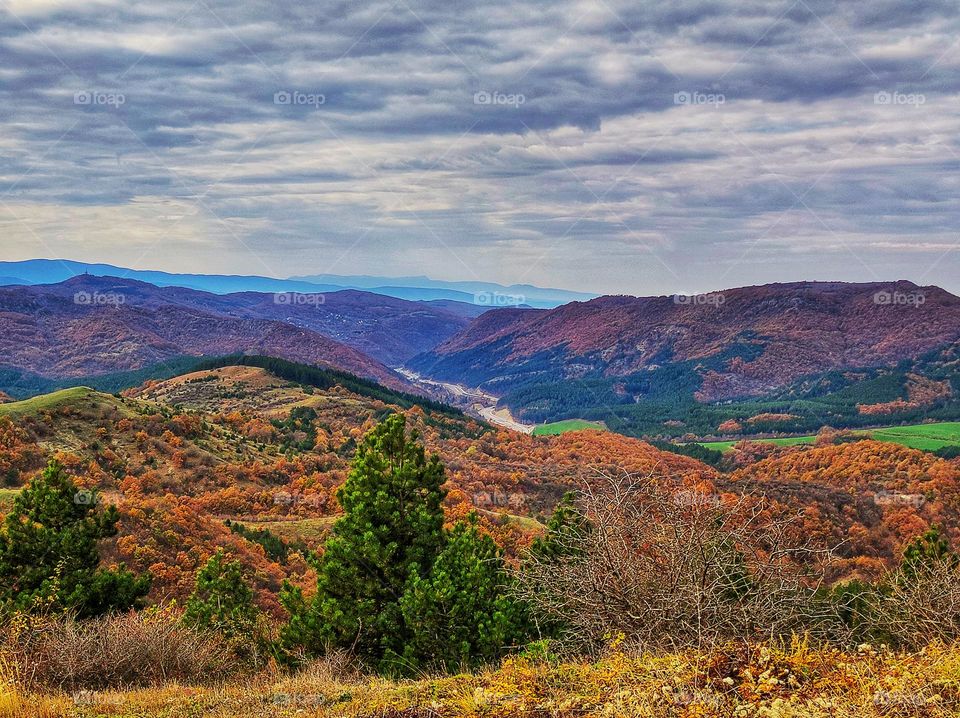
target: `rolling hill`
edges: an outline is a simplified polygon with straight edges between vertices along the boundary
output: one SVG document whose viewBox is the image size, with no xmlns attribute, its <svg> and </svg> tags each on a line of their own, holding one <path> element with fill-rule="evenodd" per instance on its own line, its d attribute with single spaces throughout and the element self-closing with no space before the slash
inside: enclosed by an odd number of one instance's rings
<svg viewBox="0 0 960 718">
<path fill-rule="evenodd" d="M 0 288 L 0 354 L 4 367 L 24 370 L 47 377 L 78 377 L 137 369 L 185 355 L 213 356 L 231 353 L 255 353 L 281 356 L 307 363 L 336 367 L 398 387 L 410 387 L 387 367 L 358 350 L 309 329 L 271 319 L 232 316 L 211 306 L 200 309 L 199 302 L 166 301 L 163 291 L 144 283 L 80 276 L 58 285 Z"/>
<path fill-rule="evenodd" d="M 444 406 L 416 403 L 416 398 L 348 375 L 264 359 L 237 365 L 224 358 L 210 367 L 126 391 L 119 397 L 79 387 L 0 406 L 0 473 L 12 493 L 51 458 L 57 457 L 84 488 L 99 489 L 106 500 L 117 504 L 122 518 L 120 535 L 109 543 L 110 556 L 154 575 L 155 595 L 182 596 L 190 592 L 195 569 L 219 546 L 253 566 L 264 609 L 277 611 L 273 596 L 284 579 L 306 586 L 310 569 L 299 552 L 289 559 L 265 554 L 255 537 L 279 537 L 289 545 L 319 546 L 339 510 L 335 491 L 345 478 L 359 437 L 389 413 L 403 412 L 430 452 L 436 452 L 446 466 L 449 494 L 445 508 L 452 518 L 476 510 L 485 529 L 513 556 L 527 544 L 565 491 L 627 472 L 674 488 L 682 499 L 692 491 L 767 501 L 767 511 L 799 518 L 804 533 L 828 540 L 857 537 L 844 551 L 837 575 L 877 571 L 894 560 L 904 541 L 936 522 L 960 539 L 955 507 L 960 500 L 959 463 L 887 443 L 871 441 L 776 449 L 773 455 L 744 456 L 721 470 L 616 433 L 588 430 L 539 437 L 498 429 Z"/>
<path fill-rule="evenodd" d="M 715 293 L 716 302 L 657 297 L 608 296 L 547 311 L 507 310 L 478 318 L 472 325 L 412 362 L 412 367 L 432 376 L 500 387 L 592 377 L 624 376 L 677 362 L 725 357 L 723 364 L 702 370 L 698 395 L 705 400 L 765 394 L 810 374 L 838 368 L 891 365 L 903 359 L 915 357 L 960 338 L 960 299 L 942 289 L 903 282 L 891 284 L 804 283 L 764 285 Z M 884 303 L 878 296 L 923 296 L 922 304 Z"/>
<path fill-rule="evenodd" d="M 717 472 L 687 457 L 662 452 L 640 441 L 613 434 L 586 432 L 540 438 L 496 429 L 447 407 L 413 404 L 410 396 L 342 374 L 321 373 L 302 365 L 295 382 L 259 366 L 230 364 L 224 360 L 223 366 L 191 372 L 165 381 L 151 381 L 118 397 L 79 386 L 0 407 L 0 474 L 12 490 L 21 485 L 49 459 L 57 457 L 84 488 L 98 488 L 106 500 L 117 504 L 122 514 L 121 534 L 111 545 L 111 555 L 154 575 L 156 595 L 186 595 L 191 589 L 194 571 L 216 546 L 224 546 L 254 567 L 269 610 L 276 610 L 274 595 L 282 579 L 302 580 L 310 568 L 300 559 L 286 563 L 266 558 L 256 545 L 225 526 L 227 520 L 315 546 L 322 539 L 337 512 L 336 489 L 345 478 L 358 439 L 387 414 L 401 411 L 432 452 L 437 452 L 446 464 L 450 491 L 447 506 L 453 516 L 475 510 L 505 548 L 514 553 L 530 539 L 564 491 L 598 477 L 597 471 L 629 470 L 676 482 L 710 480 Z M 290 365 L 270 364 L 292 377 Z"/>
<path fill-rule="evenodd" d="M 136 280 L 80 275 L 57 284 L 0 288 L 0 308 L 28 308 L 31 300 L 41 302 L 51 298 L 67 300 L 81 309 L 139 309 L 154 311 L 172 308 L 234 319 L 278 322 L 319 333 L 387 364 L 395 365 L 434 346 L 466 326 L 469 318 L 422 302 L 411 302 L 361 291 L 345 290 L 327 293 L 279 292 L 274 293 L 248 292 L 229 294 L 215 294 L 182 287 L 160 287 Z M 38 311 L 54 311 L 48 307 L 37 307 Z"/>
<path fill-rule="evenodd" d="M 856 284 L 812 282 L 741 288 L 697 297 L 603 297 L 550 310 L 507 309 L 482 315 L 462 331 L 407 364 L 427 377 L 480 387 L 494 394 L 520 418 L 536 422 L 578 418 L 604 422 L 612 429 L 638 435 L 725 434 L 719 426 L 726 420 L 789 413 L 785 407 L 799 403 L 799 423 L 781 430 L 802 430 L 857 416 L 859 405 L 874 407 L 864 411 L 902 415 L 919 408 L 936 407 L 956 396 L 956 347 L 960 334 L 960 298 L 936 287 L 920 287 L 908 282 Z M 875 416 L 860 423 L 882 423 Z M 755 433 L 772 428 L 754 425 Z"/>
</svg>

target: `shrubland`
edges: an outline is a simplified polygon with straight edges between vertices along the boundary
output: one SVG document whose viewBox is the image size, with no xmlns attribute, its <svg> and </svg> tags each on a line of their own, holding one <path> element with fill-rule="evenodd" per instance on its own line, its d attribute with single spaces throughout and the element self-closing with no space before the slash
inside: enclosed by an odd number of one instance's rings
<svg viewBox="0 0 960 718">
<path fill-rule="evenodd" d="M 10 469 L 14 491 L 0 533 L 1 663 L 8 677 L 0 715 L 293 715 L 739 715 L 945 715 L 956 709 L 960 662 L 960 569 L 956 555 L 957 463 L 901 447 L 824 438 L 817 446 L 774 449 L 746 458 L 730 473 L 616 434 L 586 431 L 555 437 L 528 437 L 490 429 L 468 418 L 394 406 L 334 388 L 312 393 L 246 366 L 241 374 L 221 368 L 119 398 L 94 394 L 0 425 L 0 457 Z M 265 398 L 270 412 L 254 409 Z"/>
</svg>

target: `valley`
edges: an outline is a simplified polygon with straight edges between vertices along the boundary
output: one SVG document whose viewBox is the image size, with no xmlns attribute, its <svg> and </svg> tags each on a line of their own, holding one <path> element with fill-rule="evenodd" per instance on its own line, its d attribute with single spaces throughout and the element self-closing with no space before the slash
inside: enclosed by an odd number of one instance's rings
<svg viewBox="0 0 960 718">
<path fill-rule="evenodd" d="M 9 338 L 0 365 L 0 390 L 18 399 L 83 382 L 115 392 L 151 377 L 175 377 L 204 359 L 233 352 L 271 355 L 348 371 L 402 391 L 433 397 L 460 407 L 485 421 L 521 432 L 548 432 L 597 425 L 618 433 L 656 441 L 713 444 L 760 436 L 784 444 L 827 427 L 857 431 L 878 426 L 959 419 L 960 300 L 939 289 L 905 284 L 798 283 L 729 290 L 722 304 L 684 304 L 665 298 L 604 297 L 551 309 L 493 308 L 472 317 L 450 305 L 409 301 L 352 289 L 323 294 L 212 293 L 107 276 L 81 275 L 60 284 L 0 288 L 0 323 Z M 925 296 L 923 304 L 907 307 L 874 302 L 874 296 L 909 291 Z M 116 297 L 115 304 L 76 303 L 76 297 Z M 82 354 L 70 350 L 79 342 L 86 347 Z"/>
<path fill-rule="evenodd" d="M 507 408 L 498 407 L 499 399 L 484 391 L 459 384 L 428 379 L 409 369 L 397 368 L 397 372 L 415 384 L 421 385 L 440 399 L 460 407 L 493 424 L 522 433 L 535 433 L 536 426 L 522 423 L 516 420 Z"/>
<path fill-rule="evenodd" d="M 560 606 L 594 579 L 566 574 L 581 563 L 537 564 L 572 539 L 604 561 L 618 543 L 592 548 L 592 532 L 563 534 L 579 507 L 598 517 L 632 496 L 644 514 L 622 539 L 645 535 L 648 547 L 685 532 L 688 522 L 723 533 L 703 550 L 754 540 L 768 530 L 800 547 L 790 564 L 838 594 L 823 598 L 802 583 L 786 597 L 813 596 L 843 621 L 846 591 L 876 591 L 900 572 L 904 553 L 925 536 L 960 546 L 959 342 L 952 298 L 944 295 L 934 328 L 876 314 L 873 306 L 835 306 L 838 294 L 855 303 L 876 286 L 756 287 L 742 293 L 745 319 L 701 316 L 685 325 L 661 300 L 604 299 L 589 307 L 491 309 L 473 316 L 450 305 L 427 305 L 353 291 L 328 295 L 321 301 L 276 304 L 269 294 L 218 294 L 85 275 L 59 285 L 0 288 L 0 325 L 9 329 L 0 366 L 0 509 L 13 516 L 50 472 L 72 492 L 74 511 L 115 511 L 115 531 L 96 542 L 103 565 L 125 567 L 112 580 L 144 580 L 142 604 L 178 616 L 182 605 L 196 605 L 202 577 L 229 559 L 240 582 L 228 593 L 248 596 L 246 610 L 259 618 L 242 630 L 291 662 L 320 640 L 290 632 L 314 630 L 317 592 L 363 587 L 360 577 L 320 588 L 352 511 L 380 512 L 378 502 L 434 493 L 432 525 L 448 549 L 487 552 L 458 566 L 500 566 L 497 581 L 521 582 L 536 569 L 544 576 L 526 600 L 539 607 L 567 579 Z M 847 332 L 859 321 L 882 350 L 868 357 L 823 328 L 826 314 Z M 673 559 L 669 542 L 650 555 L 658 577 L 643 590 L 661 590 L 663 565 L 686 567 L 686 548 Z M 831 357 L 798 373 L 790 358 L 801 342 L 812 342 Z M 593 349 L 569 340 L 566 313 L 585 312 L 575 333 L 593 331 Z M 624 341 L 609 345 L 612 329 L 627 322 L 638 355 L 628 361 Z M 125 297 L 115 306 L 74 302 L 77 292 Z M 383 487 L 412 468 L 419 483 L 388 493 Z M 503 605 L 513 597 L 471 589 L 463 594 Z M 414 590 L 403 579 L 403 601 L 426 601 L 424 583 Z M 229 648 L 233 666 L 245 666 L 246 644 Z M 808 301 L 809 318 L 792 313 L 798 293 Z M 487 655 L 525 661 L 499 643 Z M 390 510 L 369 525 L 386 526 L 404 513 Z M 796 336 L 776 336 L 785 317 L 795 324 Z M 363 551 L 371 535 L 364 527 L 353 551 Z M 141 621 L 136 612 L 96 621 Z M 462 574 L 444 573 L 440 595 Z M 590 617 L 591 603 L 564 619 Z M 374 585 L 392 579 L 386 563 Z M 376 487 L 352 493 L 367 476 Z M 749 560 L 769 555 L 761 542 Z M 540 645 L 529 631 L 521 640 Z"/>
<path fill-rule="evenodd" d="M 419 2 L 5 0 L 0 18 L 0 718 L 960 718 L 960 3 L 778 0 Z"/>
</svg>

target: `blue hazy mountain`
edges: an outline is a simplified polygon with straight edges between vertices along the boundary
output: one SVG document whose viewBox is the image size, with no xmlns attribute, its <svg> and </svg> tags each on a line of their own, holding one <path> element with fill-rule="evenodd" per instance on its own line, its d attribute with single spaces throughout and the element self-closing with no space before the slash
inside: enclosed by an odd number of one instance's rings
<svg viewBox="0 0 960 718">
<path fill-rule="evenodd" d="M 320 283 L 336 283 L 349 282 L 351 287 L 411 299 L 416 292 L 423 292 L 416 298 L 449 299 L 477 304 L 489 303 L 493 306 L 509 306 L 524 305 L 542 308 L 549 308 L 575 301 L 586 301 L 596 298 L 597 294 L 553 288 L 544 288 L 526 284 L 503 285 L 495 283 L 478 281 L 455 281 L 435 280 L 425 276 L 412 276 L 387 278 L 367 275 L 347 276 L 320 274 L 322 275 L 297 276 L 290 279 Z M 432 290 L 435 294 L 427 295 L 428 290 Z"/>
<path fill-rule="evenodd" d="M 65 260 L 34 259 L 15 262 L 0 262 L 0 285 L 57 283 L 84 274 L 134 279 L 162 287 L 178 286 L 219 294 L 249 291 L 262 292 L 298 292 L 313 293 L 355 289 L 413 301 L 435 301 L 460 302 L 480 307 L 527 306 L 541 308 L 552 308 L 571 301 L 588 300 L 597 295 L 566 290 L 522 285 L 507 286 L 485 282 L 459 282 L 436 280 L 424 276 L 404 277 L 321 275 L 285 278 L 276 278 L 253 275 L 228 275 L 177 273 L 149 270 L 137 270 L 106 264 L 96 264 Z"/>
</svg>

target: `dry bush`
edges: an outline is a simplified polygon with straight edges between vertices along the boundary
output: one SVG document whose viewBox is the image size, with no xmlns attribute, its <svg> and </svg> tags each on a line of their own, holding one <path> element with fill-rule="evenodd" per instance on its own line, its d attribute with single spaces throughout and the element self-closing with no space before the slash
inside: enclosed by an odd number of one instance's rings
<svg viewBox="0 0 960 718">
<path fill-rule="evenodd" d="M 626 476 L 622 478 L 603 477 L 599 485 L 582 490 L 579 501 L 590 528 L 565 537 L 560 558 L 529 557 L 518 575 L 521 596 L 532 604 L 535 611 L 560 623 L 573 646 L 596 646 L 617 637 L 644 649 L 702 648 L 736 640 L 766 640 L 789 638 L 791 634 L 832 630 L 829 607 L 815 599 L 829 551 L 795 544 L 792 521 L 774 519 L 762 504 L 748 499 L 672 490 L 650 479 Z"/>
<path fill-rule="evenodd" d="M 221 638 L 183 627 L 170 612 L 128 613 L 81 621 L 68 617 L 38 617 L 16 616 L 5 624 L 0 635 L 0 657 L 15 669 L 17 681 L 25 688 L 71 690 L 150 685 L 171 681 L 204 682 L 225 677 L 236 670 L 234 655 Z"/>
<path fill-rule="evenodd" d="M 881 635 L 894 645 L 910 649 L 920 649 L 935 641 L 950 643 L 960 640 L 960 569 L 954 556 L 946 555 L 935 558 L 911 571 L 900 569 L 891 574 L 865 607 L 866 613 L 861 620 L 872 622 Z"/>
</svg>

